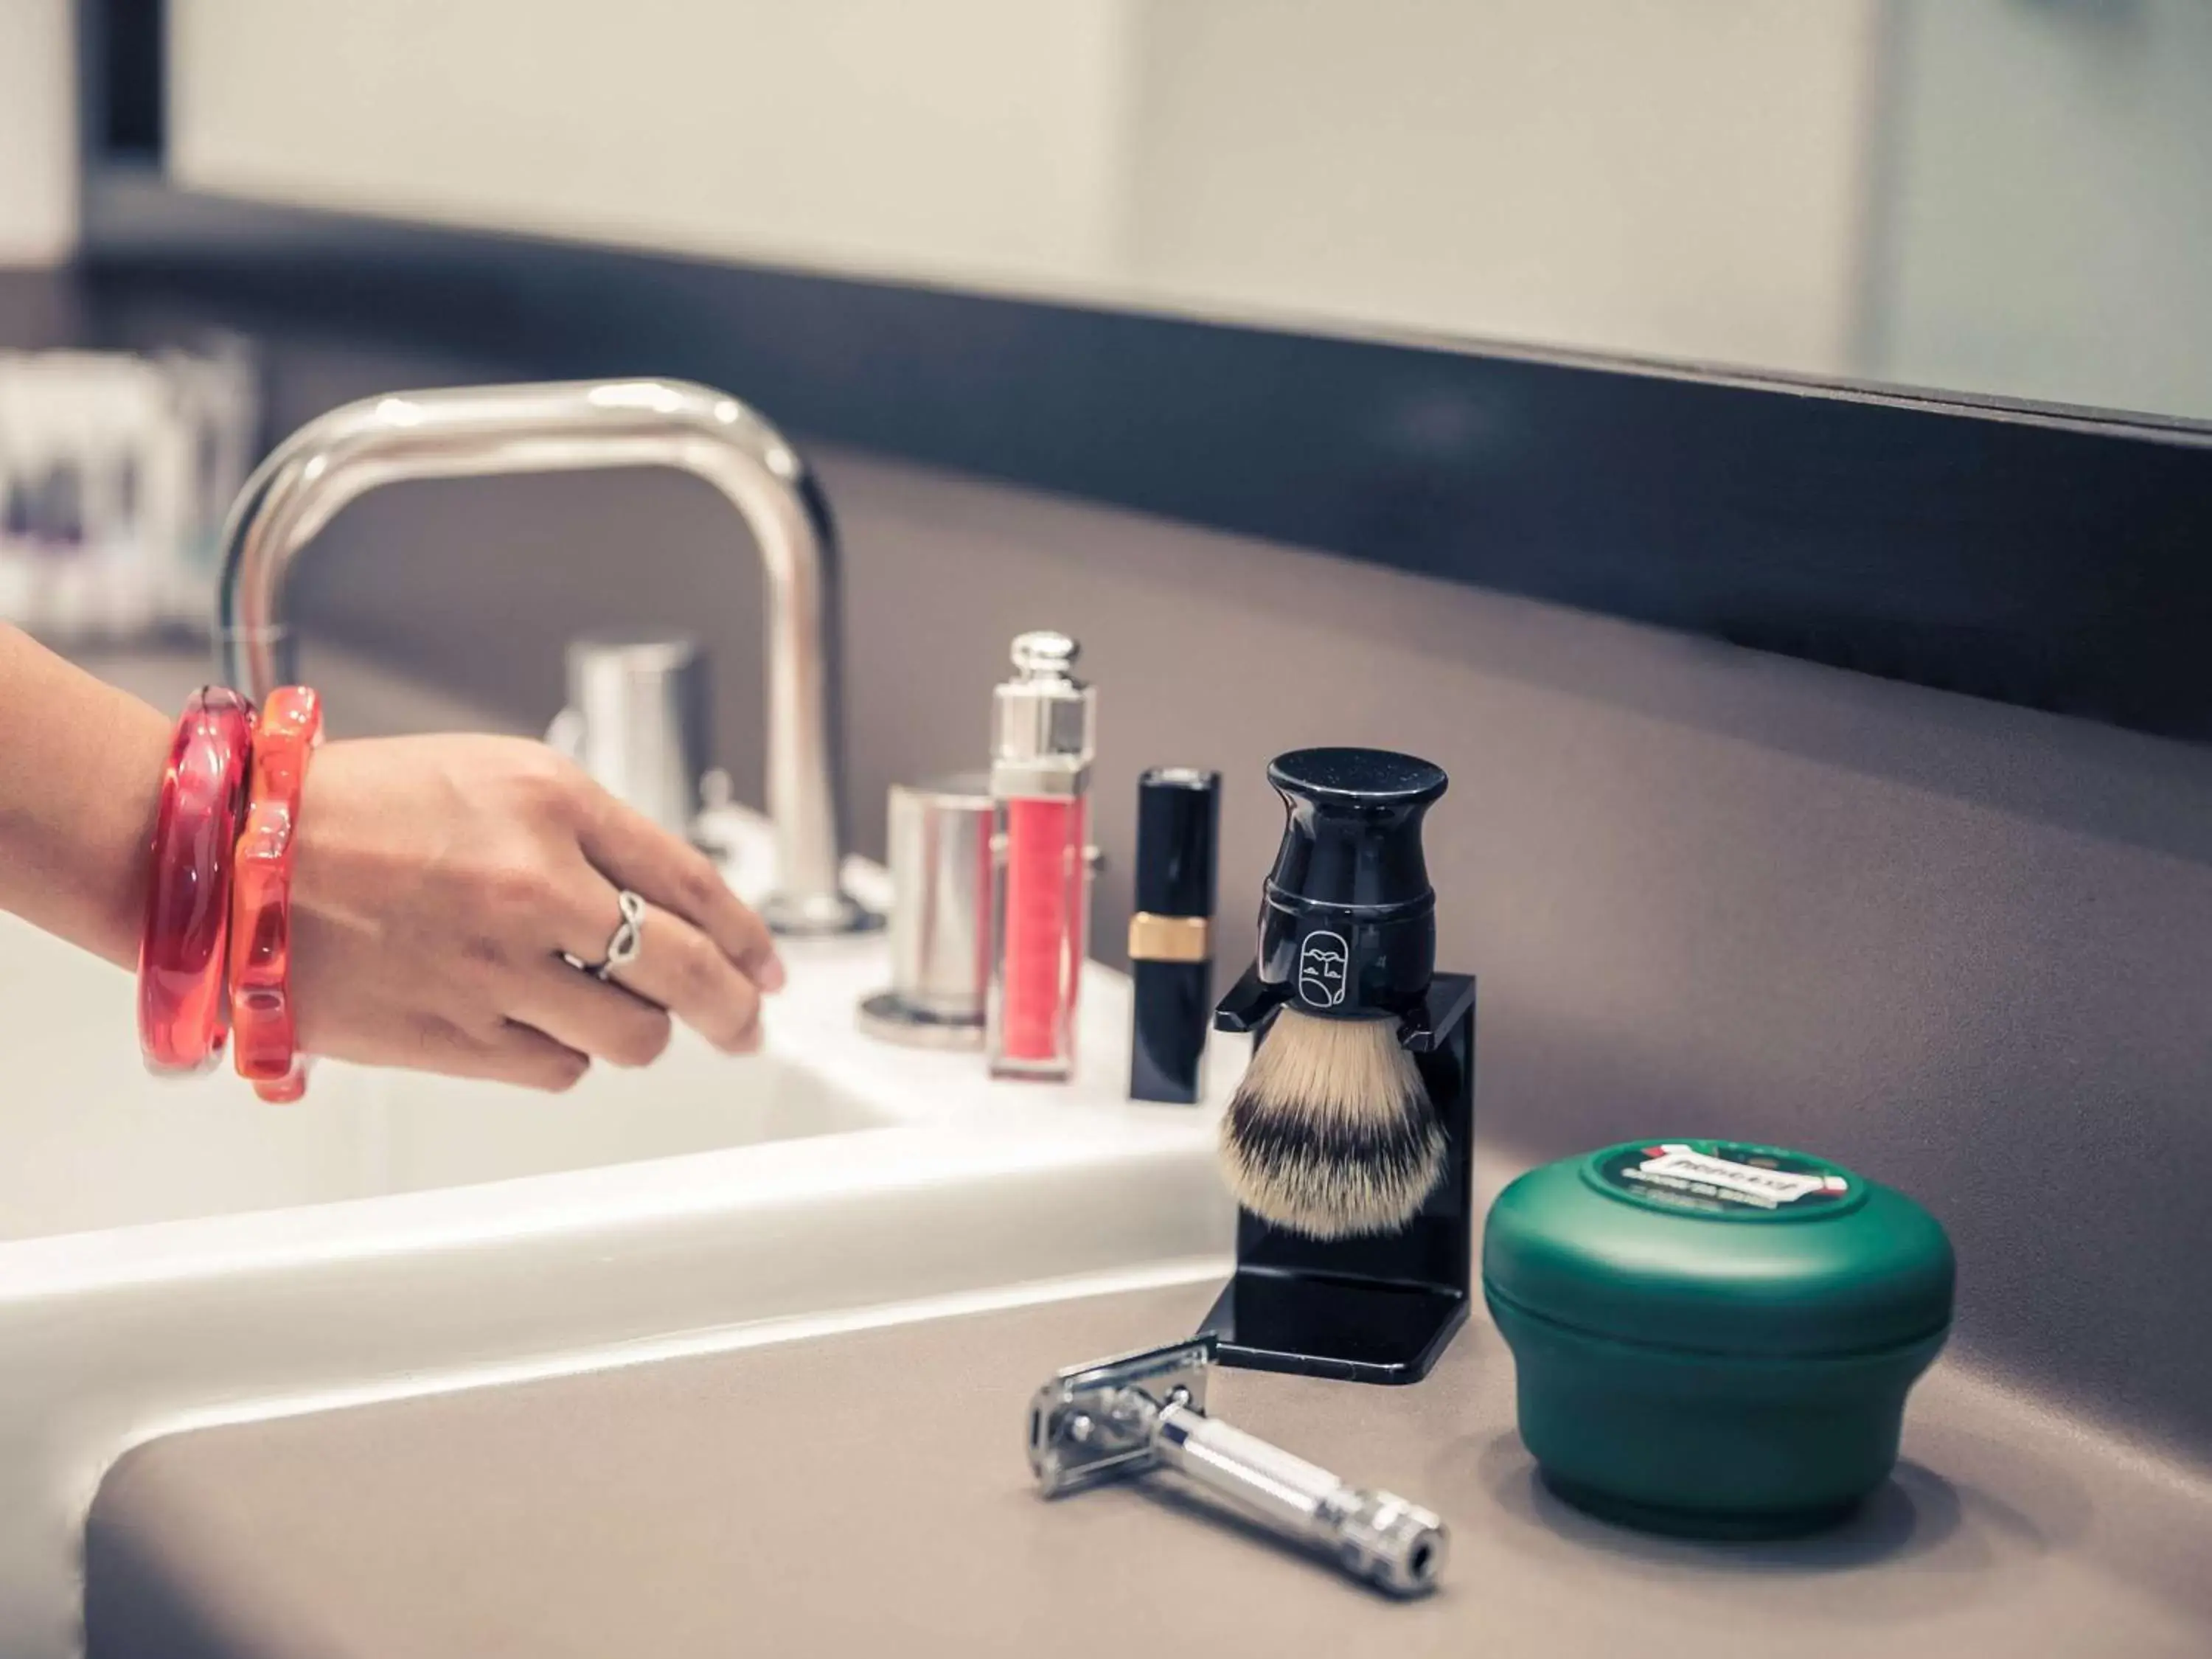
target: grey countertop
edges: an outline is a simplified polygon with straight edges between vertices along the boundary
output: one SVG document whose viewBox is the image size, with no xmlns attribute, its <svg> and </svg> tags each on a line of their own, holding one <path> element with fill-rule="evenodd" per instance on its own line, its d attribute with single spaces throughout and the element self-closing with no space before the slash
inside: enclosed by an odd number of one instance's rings
<svg viewBox="0 0 2212 1659">
<path fill-rule="evenodd" d="M 483 1659 L 483 1656 L 975 1653 L 1080 1656 L 1292 1651 L 1451 1654 L 2084 1656 L 2116 1659 L 2212 1655 L 2212 1487 L 1942 1364 L 1915 1396 L 1897 1478 L 1840 1531 L 1791 1545 L 1709 1546 L 1648 1538 L 1587 1519 L 1548 1495 L 1513 1431 L 1510 1356 L 1480 1314 L 1426 1383 L 1401 1391 L 1230 1371 L 1213 1385 L 1216 1412 L 1364 1484 L 1382 1485 L 1443 1511 L 1455 1533 L 1445 1588 L 1424 1603 L 1392 1604 L 1155 1480 L 1046 1503 L 1028 1486 L 1020 1431 L 1027 1394 L 1058 1366 L 1176 1337 L 1203 1313 L 1212 1287 L 1185 1285 L 902 1324 L 574 1376 L 201 1431 L 143 1445 L 108 1474 L 88 1526 L 87 1616 L 91 1659 Z"/>
</svg>

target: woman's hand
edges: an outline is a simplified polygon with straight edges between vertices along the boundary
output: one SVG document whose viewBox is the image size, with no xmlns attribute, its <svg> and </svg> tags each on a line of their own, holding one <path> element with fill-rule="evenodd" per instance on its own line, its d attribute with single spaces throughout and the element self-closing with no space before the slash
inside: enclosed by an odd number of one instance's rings
<svg viewBox="0 0 2212 1659">
<path fill-rule="evenodd" d="M 757 1048 L 761 993 L 780 990 L 785 975 L 763 923 L 729 890 L 708 859 L 600 789 L 577 768 L 534 741 L 485 736 L 443 736 L 327 744 L 308 768 L 294 872 L 291 981 L 301 1049 L 314 1054 L 562 1089 L 574 1084 L 594 1057 L 627 1066 L 651 1062 L 666 1046 L 672 1013 L 730 1054 Z M 599 963 L 621 919 L 617 891 L 626 887 L 647 901 L 639 954 L 605 984 L 561 959 Z"/>
</svg>

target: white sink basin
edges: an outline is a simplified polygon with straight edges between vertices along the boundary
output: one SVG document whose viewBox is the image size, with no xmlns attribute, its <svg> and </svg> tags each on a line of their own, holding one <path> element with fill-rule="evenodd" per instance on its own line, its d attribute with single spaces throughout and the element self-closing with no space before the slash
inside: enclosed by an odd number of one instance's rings
<svg viewBox="0 0 2212 1659">
<path fill-rule="evenodd" d="M 776 1052 L 733 1062 L 696 1042 L 678 1041 L 660 1066 L 642 1072 L 598 1067 L 569 1095 L 547 1097 L 436 1078 L 325 1066 L 315 1073 L 309 1103 L 296 1110 L 271 1109 L 225 1074 L 172 1083 L 147 1076 L 131 1044 L 132 988 L 128 978 L 0 915 L 0 973 L 8 983 L 4 1114 L 0 1118 L 0 1243 L 459 1186 L 885 1126 L 898 1121 Z"/>
<path fill-rule="evenodd" d="M 1127 1103 L 1127 981 L 1095 967 L 1084 984 L 1084 1074 L 1068 1088 L 989 1082 L 977 1056 L 897 1050 L 859 1035 L 853 1007 L 888 976 L 881 935 L 786 945 L 792 987 L 771 1004 L 766 1053 L 731 1060 L 683 1037 L 648 1071 L 598 1071 L 569 1097 L 550 1098 L 481 1085 L 323 1066 L 301 1105 L 265 1107 L 228 1076 L 172 1085 L 145 1077 L 136 1059 L 128 977 L 0 917 L 0 1657 L 46 1659 L 76 1650 L 76 1555 L 84 1512 L 102 1469 L 129 1444 L 183 1423 L 606 1364 L 752 1323 L 1024 1284 L 1181 1273 L 1230 1249 L 1233 1212 L 1210 1164 L 1214 1111 Z M 1242 1063 L 1234 1048 L 1213 1064 L 1215 1109 Z"/>
</svg>

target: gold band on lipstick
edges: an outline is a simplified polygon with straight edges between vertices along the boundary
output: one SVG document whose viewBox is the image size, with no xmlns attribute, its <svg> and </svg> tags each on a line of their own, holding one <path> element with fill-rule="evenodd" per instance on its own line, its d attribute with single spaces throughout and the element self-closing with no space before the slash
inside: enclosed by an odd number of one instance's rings
<svg viewBox="0 0 2212 1659">
<path fill-rule="evenodd" d="M 1211 957 L 1209 917 L 1167 915 L 1139 911 L 1131 916 L 1128 935 L 1128 954 L 1132 960 L 1174 963 L 1206 962 Z"/>
</svg>

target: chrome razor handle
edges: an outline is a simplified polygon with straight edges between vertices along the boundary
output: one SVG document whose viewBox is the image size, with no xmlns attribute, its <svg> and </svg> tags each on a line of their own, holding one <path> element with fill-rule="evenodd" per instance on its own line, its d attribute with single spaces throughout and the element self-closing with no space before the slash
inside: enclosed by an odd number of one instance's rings
<svg viewBox="0 0 2212 1659">
<path fill-rule="evenodd" d="M 1041 1491 L 1052 1497 L 1103 1480 L 1165 1467 L 1178 1473 L 1257 1521 L 1328 1554 L 1352 1575 L 1395 1595 L 1415 1595 L 1432 1589 L 1448 1556 L 1449 1534 L 1438 1516 L 1393 1494 L 1354 1488 L 1332 1473 L 1205 1413 L 1203 1388 L 1216 1343 L 1211 1335 L 1062 1371 L 1035 1395 L 1029 1416 L 1029 1456 Z"/>
<path fill-rule="evenodd" d="M 1392 1493 L 1354 1488 L 1330 1472 L 1188 1406 L 1169 1406 L 1158 1414 L 1153 1445 L 1160 1461 L 1258 1519 L 1332 1554 L 1348 1572 L 1396 1595 L 1417 1595 L 1432 1588 L 1448 1553 L 1448 1534 L 1439 1516 Z"/>
</svg>

